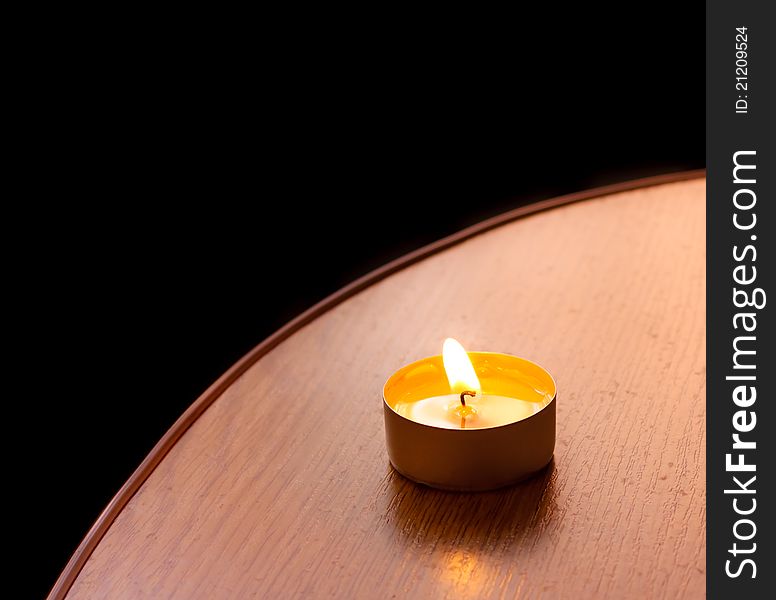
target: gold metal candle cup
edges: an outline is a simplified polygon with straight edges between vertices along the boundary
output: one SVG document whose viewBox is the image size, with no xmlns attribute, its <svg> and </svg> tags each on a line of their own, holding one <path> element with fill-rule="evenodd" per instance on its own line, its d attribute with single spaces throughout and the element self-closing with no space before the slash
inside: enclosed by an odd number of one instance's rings
<svg viewBox="0 0 776 600">
<path fill-rule="evenodd" d="M 545 398 L 546 404 L 531 416 L 506 424 L 488 428 L 454 429 L 426 425 L 402 416 L 395 409 L 397 404 L 451 393 L 441 356 L 428 357 L 405 366 L 392 375 L 385 384 L 383 393 L 386 440 L 390 462 L 399 473 L 416 482 L 443 489 L 463 491 L 480 491 L 494 489 L 518 482 L 539 471 L 551 461 L 554 452 L 556 415 L 556 385 L 550 374 L 540 366 L 528 360 L 505 354 L 478 352 L 468 352 L 484 393 L 519 398 L 524 397 L 527 389 Z"/>
</svg>

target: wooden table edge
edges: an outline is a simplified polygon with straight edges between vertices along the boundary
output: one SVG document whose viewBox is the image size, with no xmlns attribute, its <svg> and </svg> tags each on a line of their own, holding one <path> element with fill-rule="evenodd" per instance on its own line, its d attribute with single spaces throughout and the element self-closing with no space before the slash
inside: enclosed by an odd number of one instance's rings
<svg viewBox="0 0 776 600">
<path fill-rule="evenodd" d="M 301 328 L 347 299 L 388 276 L 430 256 L 482 233 L 523 217 L 581 201 L 642 188 L 700 178 L 706 175 L 705 169 L 664 174 L 617 183 L 560 196 L 523 206 L 483 221 L 407 254 L 384 265 L 359 278 L 319 302 L 289 322 L 251 350 L 228 370 L 189 407 L 164 435 L 113 498 L 94 523 L 70 559 L 49 593 L 48 600 L 64 600 L 83 567 L 116 518 L 171 449 L 190 427 L 225 390 L 257 361 Z"/>
</svg>

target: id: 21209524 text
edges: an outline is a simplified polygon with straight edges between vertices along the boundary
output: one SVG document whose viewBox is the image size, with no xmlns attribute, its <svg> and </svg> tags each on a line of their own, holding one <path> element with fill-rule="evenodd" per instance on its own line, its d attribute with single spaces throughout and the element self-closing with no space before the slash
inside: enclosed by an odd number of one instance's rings
<svg viewBox="0 0 776 600">
<path fill-rule="evenodd" d="M 748 50 L 749 46 L 748 35 L 746 26 L 736 27 L 735 46 L 735 65 L 737 98 L 735 104 L 735 112 L 738 114 L 748 114 L 749 98 L 748 71 L 749 67 L 748 56 Z"/>
</svg>

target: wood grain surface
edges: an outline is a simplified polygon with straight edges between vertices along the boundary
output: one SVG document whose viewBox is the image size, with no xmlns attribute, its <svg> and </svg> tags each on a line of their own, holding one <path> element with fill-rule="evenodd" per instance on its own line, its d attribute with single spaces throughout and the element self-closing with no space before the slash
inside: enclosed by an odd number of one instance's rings
<svg viewBox="0 0 776 600">
<path fill-rule="evenodd" d="M 128 501 L 77 574 L 67 598 L 277 598 L 302 597 L 383 598 L 695 598 L 705 593 L 705 180 L 697 179 L 622 192 L 550 210 L 497 227 L 427 258 L 359 292 L 294 333 L 222 386 L 218 399 L 197 417 Z M 384 446 L 381 387 L 395 369 L 417 358 L 438 352 L 445 336 L 455 336 L 470 349 L 507 352 L 536 360 L 553 374 L 558 384 L 558 439 L 554 461 L 541 475 L 509 489 L 479 494 L 445 493 L 409 483 L 390 468 Z"/>
</svg>

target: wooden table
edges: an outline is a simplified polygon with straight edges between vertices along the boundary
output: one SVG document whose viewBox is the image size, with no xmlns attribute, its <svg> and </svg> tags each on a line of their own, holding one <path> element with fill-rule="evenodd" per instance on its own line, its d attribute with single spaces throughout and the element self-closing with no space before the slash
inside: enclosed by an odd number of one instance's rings
<svg viewBox="0 0 776 600">
<path fill-rule="evenodd" d="M 705 183 L 701 172 L 599 189 L 515 211 L 397 261 L 324 301 L 255 349 L 208 390 L 180 419 L 119 493 L 81 545 L 52 592 L 53 598 L 251 598 L 335 597 L 348 598 L 698 598 L 705 593 Z M 446 493 L 415 485 L 392 471 L 385 453 L 381 389 L 390 372 L 415 359 L 439 352 L 444 337 L 455 336 L 471 350 L 502 351 L 532 358 L 551 370 L 559 385 L 555 461 L 538 476 L 514 487 L 481 494 Z"/>
</svg>

